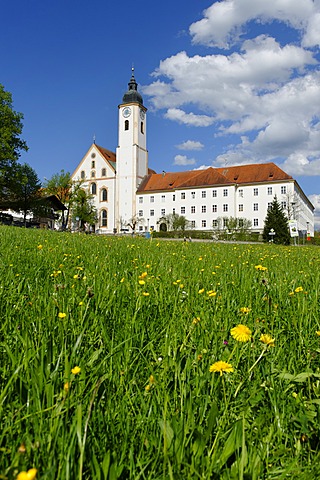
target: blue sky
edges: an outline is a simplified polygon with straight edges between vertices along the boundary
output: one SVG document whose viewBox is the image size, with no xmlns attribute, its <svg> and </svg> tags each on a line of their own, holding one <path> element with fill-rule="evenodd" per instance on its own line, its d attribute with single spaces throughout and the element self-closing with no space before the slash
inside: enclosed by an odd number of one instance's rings
<svg viewBox="0 0 320 480">
<path fill-rule="evenodd" d="M 14 109 L 24 114 L 23 138 L 27 141 L 29 152 L 21 156 L 21 162 L 27 162 L 34 168 L 42 181 L 63 169 L 72 172 L 88 149 L 95 135 L 97 144 L 114 151 L 117 145 L 117 108 L 127 87 L 133 63 L 137 82 L 148 111 L 148 136 L 149 166 L 158 172 L 183 170 L 204 167 L 273 161 L 295 178 L 316 207 L 317 222 L 320 210 L 320 53 L 320 0 L 302 0 L 224 0 L 217 2 L 198 0 L 164 0 L 160 3 L 143 0 L 114 2 L 99 0 L 55 0 L 14 0 L 5 2 L 1 9 L 2 23 L 0 33 L 0 81 L 13 97 Z"/>
</svg>

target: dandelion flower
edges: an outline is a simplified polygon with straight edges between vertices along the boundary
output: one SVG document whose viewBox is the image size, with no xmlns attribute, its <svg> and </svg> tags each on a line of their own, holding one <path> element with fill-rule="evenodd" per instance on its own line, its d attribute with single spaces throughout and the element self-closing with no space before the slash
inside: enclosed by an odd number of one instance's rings
<svg viewBox="0 0 320 480">
<path fill-rule="evenodd" d="M 149 384 L 145 387 L 145 391 L 148 392 L 150 391 L 151 387 L 151 385 Z"/>
<path fill-rule="evenodd" d="M 297 293 L 302 292 L 303 291 L 303 287 L 301 286 L 300 286 L 296 288 L 295 291 Z"/>
<path fill-rule="evenodd" d="M 145 281 L 143 280 L 139 280 L 139 285 L 144 285 L 145 283 Z"/>
<path fill-rule="evenodd" d="M 43 247 L 43 245 L 39 244 L 37 247 L 38 250 L 41 250 Z"/>
<path fill-rule="evenodd" d="M 316 331 L 316 333 L 319 337 L 320 335 L 320 331 Z"/>
<path fill-rule="evenodd" d="M 63 387 L 65 392 L 68 392 L 70 387 L 69 381 L 68 383 L 67 381 L 64 385 L 64 387 Z"/>
<path fill-rule="evenodd" d="M 200 294 L 204 293 L 205 289 L 203 288 L 199 290 L 198 293 L 199 294 Z"/>
<path fill-rule="evenodd" d="M 246 307 L 241 307 L 240 310 L 240 312 L 244 314 L 248 314 L 250 312 L 250 308 Z"/>
<path fill-rule="evenodd" d="M 223 361 L 218 361 L 216 362 L 210 366 L 209 371 L 212 372 L 219 372 L 220 374 L 221 377 L 223 373 L 224 372 L 229 373 L 234 371 L 234 370 L 231 364 L 228 363 Z"/>
<path fill-rule="evenodd" d="M 75 366 L 75 367 L 71 369 L 71 373 L 75 375 L 79 374 L 81 372 L 81 368 L 79 366 Z"/>
<path fill-rule="evenodd" d="M 275 339 L 273 338 L 268 334 L 262 334 L 260 337 L 260 341 L 265 344 L 269 346 L 275 347 Z"/>
<path fill-rule="evenodd" d="M 233 338 L 238 341 L 241 342 L 246 342 L 250 340 L 251 336 L 251 331 L 247 326 L 240 324 L 230 330 L 230 332 Z"/>
<path fill-rule="evenodd" d="M 20 472 L 17 477 L 17 480 L 33 480 L 35 479 L 37 474 L 37 469 L 35 468 L 31 468 L 33 469 L 29 469 L 27 472 L 25 471 Z"/>
<path fill-rule="evenodd" d="M 144 296 L 148 296 L 151 295 L 147 292 L 143 292 L 142 295 Z"/>
<path fill-rule="evenodd" d="M 195 326 L 197 324 L 201 321 L 200 317 L 195 317 L 197 318 L 194 318 L 192 322 Z"/>
<path fill-rule="evenodd" d="M 62 319 L 66 317 L 66 313 L 62 312 L 59 312 L 58 314 L 58 318 Z"/>
</svg>

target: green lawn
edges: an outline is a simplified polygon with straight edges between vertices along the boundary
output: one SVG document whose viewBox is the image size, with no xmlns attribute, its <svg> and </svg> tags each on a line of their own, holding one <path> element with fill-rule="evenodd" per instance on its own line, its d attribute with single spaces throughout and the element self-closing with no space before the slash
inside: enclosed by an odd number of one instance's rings
<svg viewBox="0 0 320 480">
<path fill-rule="evenodd" d="M 37 468 L 37 479 L 59 480 L 94 479 L 206 479 L 316 479 L 320 477 L 319 433 L 320 407 L 320 250 L 316 247 L 283 247 L 272 245 L 247 245 L 177 242 L 62 233 L 0 226 L 0 305 L 1 317 L 0 350 L 0 479 L 15 479 L 19 472 Z"/>
</svg>

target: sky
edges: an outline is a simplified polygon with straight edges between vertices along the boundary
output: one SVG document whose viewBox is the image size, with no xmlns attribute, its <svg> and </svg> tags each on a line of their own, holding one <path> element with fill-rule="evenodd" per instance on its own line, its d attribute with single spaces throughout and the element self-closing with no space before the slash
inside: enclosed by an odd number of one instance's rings
<svg viewBox="0 0 320 480">
<path fill-rule="evenodd" d="M 24 115 L 22 136 L 30 149 L 21 155 L 20 162 L 29 164 L 37 173 L 41 182 L 64 169 L 72 173 L 93 142 L 112 151 L 117 147 L 118 107 L 127 88 L 133 65 L 138 86 L 148 110 L 147 129 L 147 145 L 149 153 L 149 167 L 159 172 L 255 163 L 273 162 L 295 178 L 315 207 L 316 227 L 320 225 L 320 0 L 220 0 L 164 0 L 155 3 L 149 0 L 122 1 L 100 0 L 6 0 L 1 7 L 0 52 L 0 83 L 12 94 L 14 110 Z"/>
</svg>

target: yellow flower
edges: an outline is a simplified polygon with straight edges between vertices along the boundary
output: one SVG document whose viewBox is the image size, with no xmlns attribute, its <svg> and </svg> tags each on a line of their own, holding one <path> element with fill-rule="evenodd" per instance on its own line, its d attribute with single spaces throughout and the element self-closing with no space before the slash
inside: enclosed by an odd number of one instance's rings
<svg viewBox="0 0 320 480">
<path fill-rule="evenodd" d="M 43 247 L 43 245 L 39 244 L 37 247 L 38 250 L 41 250 Z"/>
<path fill-rule="evenodd" d="M 230 332 L 233 338 L 238 341 L 241 342 L 246 342 L 250 340 L 251 336 L 251 331 L 247 326 L 240 324 L 233 328 L 232 328 Z"/>
<path fill-rule="evenodd" d="M 147 292 L 143 292 L 143 294 L 142 292 L 143 296 L 147 296 L 151 295 Z"/>
<path fill-rule="evenodd" d="M 120 281 L 120 283 L 123 283 L 125 279 L 124 280 L 124 276 Z"/>
<path fill-rule="evenodd" d="M 221 377 L 223 373 L 224 372 L 229 373 L 234 371 L 234 370 L 231 364 L 228 363 L 223 361 L 218 361 L 216 362 L 210 366 L 209 371 L 212 372 L 219 372 L 220 374 Z"/>
<path fill-rule="evenodd" d="M 66 317 L 66 313 L 60 312 L 58 314 L 58 318 L 62 319 Z"/>
<path fill-rule="evenodd" d="M 265 267 L 260 264 L 261 265 L 257 265 L 256 264 L 255 269 L 261 271 L 266 271 L 267 269 L 267 267 Z"/>
<path fill-rule="evenodd" d="M 150 391 L 151 387 L 151 385 L 149 384 L 145 387 L 145 391 L 148 392 Z"/>
<path fill-rule="evenodd" d="M 79 374 L 81 372 L 81 368 L 79 366 L 75 366 L 75 367 L 71 369 L 71 373 L 75 375 Z"/>
<path fill-rule="evenodd" d="M 145 278 L 148 274 L 147 272 L 143 272 L 139 277 L 141 279 Z"/>
<path fill-rule="evenodd" d="M 262 334 L 260 337 L 260 341 L 265 344 L 269 346 L 275 347 L 275 339 L 273 338 L 268 334 Z"/>
<path fill-rule="evenodd" d="M 250 309 L 247 307 L 241 307 L 240 310 L 240 312 L 246 314 L 250 312 Z"/>
<path fill-rule="evenodd" d="M 17 480 L 33 480 L 35 479 L 37 474 L 37 469 L 35 468 L 31 468 L 33 469 L 29 469 L 28 472 L 24 471 L 20 472 L 17 477 Z"/>
<path fill-rule="evenodd" d="M 139 285 L 144 285 L 145 283 L 145 281 L 143 280 L 139 280 Z"/>
<path fill-rule="evenodd" d="M 70 387 L 69 382 L 67 382 L 64 384 L 64 388 L 65 392 L 68 392 L 69 388 Z"/>
<path fill-rule="evenodd" d="M 320 331 L 316 331 L 316 333 L 319 337 L 320 335 Z"/>
<path fill-rule="evenodd" d="M 289 292 L 289 296 L 293 296 L 294 294 L 294 292 Z"/>
<path fill-rule="evenodd" d="M 198 293 L 199 294 L 200 294 L 204 293 L 205 289 L 203 288 L 199 290 Z"/>
<path fill-rule="evenodd" d="M 149 379 L 149 383 L 152 384 L 156 383 L 155 382 L 155 379 L 153 375 L 150 375 Z"/>
<path fill-rule="evenodd" d="M 302 292 L 303 291 L 303 287 L 300 286 L 296 288 L 295 291 L 297 293 Z"/>
<path fill-rule="evenodd" d="M 200 317 L 197 317 L 193 319 L 192 323 L 195 325 L 201 321 Z"/>
</svg>

